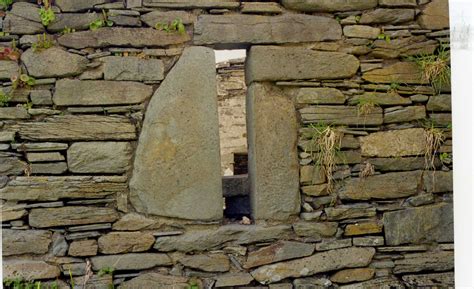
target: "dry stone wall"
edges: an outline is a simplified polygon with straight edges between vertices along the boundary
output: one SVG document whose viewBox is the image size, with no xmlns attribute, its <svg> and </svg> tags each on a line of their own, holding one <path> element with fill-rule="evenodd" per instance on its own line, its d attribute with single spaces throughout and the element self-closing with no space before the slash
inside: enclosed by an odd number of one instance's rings
<svg viewBox="0 0 474 289">
<path fill-rule="evenodd" d="M 13 1 L 1 15 L 0 56 L 0 192 L 2 203 L 3 275 L 8 279 L 40 280 L 44 288 L 108 288 L 112 284 L 118 288 L 244 288 L 253 289 L 453 287 L 454 281 L 453 209 L 450 84 L 433 76 L 430 64 L 440 64 L 449 79 L 449 24 L 447 0 L 293 0 L 249 2 L 234 0 L 83 0 L 57 0 L 52 3 L 55 19 L 43 26 L 37 1 Z M 218 97 L 214 52 L 216 48 L 245 48 L 246 114 L 249 180 L 231 178 L 232 184 L 221 178 Z M 250 200 L 250 219 L 223 218 L 223 197 L 243 197 Z"/>
</svg>

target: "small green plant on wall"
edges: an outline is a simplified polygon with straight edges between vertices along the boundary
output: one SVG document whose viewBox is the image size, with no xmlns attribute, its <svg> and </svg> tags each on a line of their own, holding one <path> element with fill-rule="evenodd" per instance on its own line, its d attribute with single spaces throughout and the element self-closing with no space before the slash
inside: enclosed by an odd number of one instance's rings
<svg viewBox="0 0 474 289">
<path fill-rule="evenodd" d="M 0 8 L 4 10 L 7 10 L 9 7 L 13 2 L 13 0 L 0 0 Z"/>
<path fill-rule="evenodd" d="M 46 49 L 51 48 L 54 44 L 53 39 L 52 41 L 46 33 L 41 34 L 43 35 L 37 35 L 37 41 L 31 45 L 34 52 L 38 52 L 43 50 Z"/>
<path fill-rule="evenodd" d="M 309 124 L 311 138 L 310 143 L 311 155 L 317 166 L 321 167 L 328 181 L 328 191 L 332 193 L 334 181 L 333 173 L 335 170 L 337 161 L 336 160 L 340 151 L 343 134 L 338 128 L 323 123 Z"/>
<path fill-rule="evenodd" d="M 36 81 L 35 78 L 32 77 L 26 74 L 21 74 L 20 77 L 12 77 L 12 90 L 23 87 L 32 86 L 34 85 Z"/>
<path fill-rule="evenodd" d="M 100 18 L 94 21 L 89 24 L 89 29 L 92 30 L 96 30 L 102 27 L 110 27 L 114 25 L 113 21 L 109 20 L 108 17 L 107 13 L 103 10 L 102 11 L 102 18 Z"/>
<path fill-rule="evenodd" d="M 386 33 L 380 33 L 377 37 L 378 40 L 384 40 L 388 43 L 392 42 L 391 41 L 391 40 L 390 36 L 385 34 Z"/>
<path fill-rule="evenodd" d="M 427 54 L 408 57 L 408 60 L 415 62 L 420 68 L 422 72 L 422 77 L 426 82 L 427 80 L 438 93 L 442 87 L 450 84 L 451 73 L 450 66 L 450 53 L 447 45 L 441 44 L 434 54 L 428 55 Z"/>
<path fill-rule="evenodd" d="M 169 33 L 176 32 L 180 33 L 178 34 L 182 34 L 186 33 L 186 30 L 184 25 L 181 19 L 179 18 L 177 18 L 175 19 L 169 23 L 162 23 L 160 22 L 155 25 L 155 29 L 165 31 Z"/>
<path fill-rule="evenodd" d="M 43 6 L 40 8 L 39 13 L 41 21 L 44 26 L 47 26 L 56 19 L 55 14 L 51 7 L 49 0 L 43 0 Z"/>
<path fill-rule="evenodd" d="M 18 277 L 16 278 L 10 279 L 8 278 L 3 280 L 3 284 L 5 289 L 58 289 L 59 287 L 56 281 L 53 282 L 48 284 L 44 284 L 43 285 L 41 281 L 28 281 L 23 279 L 23 278 Z"/>
<path fill-rule="evenodd" d="M 0 107 L 2 107 L 7 106 L 7 105 L 10 100 L 11 96 L 10 94 L 6 94 L 2 88 L 0 91 Z"/>
<path fill-rule="evenodd" d="M 355 100 L 356 105 L 357 107 L 357 111 L 358 117 L 362 116 L 366 116 L 373 112 L 374 111 L 376 107 L 380 107 L 377 101 L 371 98 L 367 98 L 361 97 Z"/>
</svg>

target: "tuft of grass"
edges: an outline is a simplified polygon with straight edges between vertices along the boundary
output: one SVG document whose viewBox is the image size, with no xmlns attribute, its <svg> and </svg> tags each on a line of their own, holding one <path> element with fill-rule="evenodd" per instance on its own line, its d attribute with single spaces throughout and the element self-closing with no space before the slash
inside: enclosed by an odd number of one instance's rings
<svg viewBox="0 0 474 289">
<path fill-rule="evenodd" d="M 357 99 L 356 98 L 357 111 L 358 117 L 362 116 L 366 116 L 375 110 L 376 107 L 380 107 L 380 106 L 377 101 L 371 98 L 367 98 L 361 97 Z"/>
<path fill-rule="evenodd" d="M 311 147 L 315 149 L 311 153 L 313 159 L 317 165 L 321 167 L 328 181 L 328 190 L 331 194 L 333 188 L 334 180 L 333 173 L 336 167 L 336 158 L 341 148 L 341 144 L 343 136 L 343 132 L 332 126 L 321 123 L 316 124 L 310 124 L 309 128 L 311 129 Z"/>
<path fill-rule="evenodd" d="M 429 123 L 429 122 L 425 124 L 425 135 L 426 145 L 424 149 L 425 167 L 426 170 L 436 170 L 436 166 L 435 164 L 438 152 L 445 139 L 444 133 L 441 129 L 436 127 L 434 123 Z"/>
<path fill-rule="evenodd" d="M 450 66 L 450 51 L 447 49 L 448 45 L 441 44 L 439 48 L 435 52 L 435 54 L 427 55 L 423 55 L 411 56 L 407 59 L 414 62 L 419 66 L 422 71 L 422 77 L 426 82 L 427 80 L 438 93 L 442 87 L 450 84 L 451 73 Z"/>
<path fill-rule="evenodd" d="M 37 41 L 31 45 L 34 52 L 38 52 L 43 50 L 46 49 L 50 48 L 54 45 L 53 40 L 52 40 L 48 37 L 46 33 L 41 34 L 43 35 L 37 35 Z"/>
</svg>

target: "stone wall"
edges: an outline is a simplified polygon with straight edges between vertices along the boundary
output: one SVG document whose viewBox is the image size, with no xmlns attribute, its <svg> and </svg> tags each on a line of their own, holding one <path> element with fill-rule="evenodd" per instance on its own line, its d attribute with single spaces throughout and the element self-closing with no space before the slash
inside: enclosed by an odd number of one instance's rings
<svg viewBox="0 0 474 289">
<path fill-rule="evenodd" d="M 443 44 L 449 44 L 448 0 L 366 0 L 362 1 L 290 0 L 242 3 L 237 0 L 126 0 L 55 0 L 52 6 L 56 19 L 47 25 L 42 25 L 37 1 L 14 2 L 2 16 L 1 46 L 0 71 L 2 87 L 0 114 L 0 191 L 2 205 L 3 277 L 40 280 L 45 286 L 54 282 L 61 288 L 108 288 L 113 283 L 119 288 L 264 288 L 269 289 L 450 287 L 454 282 L 450 85 L 427 79 L 420 60 L 443 60 Z M 219 141 L 219 100 L 223 95 L 217 85 L 214 49 L 246 47 L 245 79 L 248 90 L 245 101 L 250 178 L 222 178 Z M 247 200 L 251 206 L 251 218 L 231 219 L 223 217 L 223 196 Z M 175 27 L 163 27 L 177 19 Z M 90 30 L 91 23 L 102 28 Z"/>
</svg>

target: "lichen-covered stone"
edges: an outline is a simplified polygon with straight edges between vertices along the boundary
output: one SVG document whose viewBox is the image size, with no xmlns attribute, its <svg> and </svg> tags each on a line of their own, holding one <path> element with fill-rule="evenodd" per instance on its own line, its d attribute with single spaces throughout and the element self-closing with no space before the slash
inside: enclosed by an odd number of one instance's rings
<svg viewBox="0 0 474 289">
<path fill-rule="evenodd" d="M 415 17 L 415 13 L 414 9 L 389 9 L 379 8 L 381 9 L 376 9 L 372 11 L 364 12 L 360 19 L 360 24 L 379 24 L 384 23 L 391 24 L 395 24 L 413 21 Z"/>
<path fill-rule="evenodd" d="M 216 281 L 215 286 L 216 288 L 234 286 L 238 286 L 247 285 L 252 281 L 254 280 L 252 276 L 249 273 L 245 272 L 237 272 L 235 273 L 229 273 L 223 274 L 216 276 Z"/>
<path fill-rule="evenodd" d="M 197 17 L 191 13 L 184 11 L 160 11 L 156 10 L 145 14 L 140 17 L 141 20 L 151 27 L 155 27 L 157 23 L 169 23 L 177 18 L 181 19 L 182 23 L 186 25 L 194 23 L 197 19 Z"/>
<path fill-rule="evenodd" d="M 383 6 L 392 7 L 413 7 L 417 6 L 417 1 L 415 0 L 379 0 L 379 5 Z"/>
<path fill-rule="evenodd" d="M 199 45 L 207 45 L 212 44 L 217 46 L 230 47 L 234 46 L 237 47 L 242 43 L 246 43 L 255 44 L 309 42 L 331 40 L 337 40 L 341 38 L 341 27 L 334 19 L 326 17 L 308 15 L 286 14 L 279 16 L 243 15 L 235 14 L 233 15 L 201 15 L 198 19 L 195 25 L 194 36 L 194 44 Z"/>
<path fill-rule="evenodd" d="M 413 156 L 425 154 L 424 153 L 427 143 L 424 129 L 420 128 L 414 128 L 410 129 L 398 130 L 373 133 L 367 136 L 360 138 L 361 144 L 361 152 L 363 156 L 384 157 L 392 157 Z"/>
<path fill-rule="evenodd" d="M 93 269 L 98 271 L 99 270 L 106 267 L 112 267 L 116 270 L 136 270 L 147 269 L 152 268 L 156 266 L 167 266 L 172 265 L 172 261 L 170 257 L 166 254 L 154 253 L 131 253 L 127 254 L 111 255 L 104 256 L 100 256 L 92 257 L 91 261 Z"/>
<path fill-rule="evenodd" d="M 112 232 L 105 235 L 101 236 L 98 240 L 99 251 L 104 254 L 113 254 L 133 252 L 139 252 L 146 251 L 151 248 L 155 240 L 152 234 L 144 232 Z"/>
<path fill-rule="evenodd" d="M 85 57 L 76 54 L 70 53 L 58 47 L 53 47 L 35 52 L 30 48 L 21 55 L 21 59 L 27 69 L 29 75 L 39 78 L 58 77 L 65 77 L 78 75 L 83 72 L 86 68 L 88 61 Z"/>
<path fill-rule="evenodd" d="M 346 101 L 346 97 L 340 90 L 333 88 L 308 88 L 304 87 L 299 89 L 295 92 L 296 102 L 302 104 L 342 104 Z"/>
<path fill-rule="evenodd" d="M 330 237 L 335 235 L 338 227 L 338 223 L 334 222 L 298 222 L 292 225 L 295 232 L 298 236 L 307 237 L 311 237 L 320 238 L 321 236 L 326 237 Z"/>
<path fill-rule="evenodd" d="M 10 181 L 4 188 L 0 189 L 0 193 L 5 200 L 30 201 L 54 201 L 63 198 L 99 198 L 126 191 L 127 186 L 125 177 L 117 176 L 70 176 L 62 177 L 63 176 L 54 177 L 50 176 L 38 177 L 29 176 L 31 177 L 18 177 Z"/>
<path fill-rule="evenodd" d="M 305 243 L 289 241 L 280 241 L 276 243 L 249 253 L 247 259 L 246 263 L 244 265 L 245 268 L 251 268 L 259 266 L 273 263 L 286 260 L 292 259 L 299 258 L 311 255 L 314 251 L 314 245 Z"/>
<path fill-rule="evenodd" d="M 453 216 L 453 209 L 452 204 L 446 203 L 432 205 L 414 208 L 407 208 L 403 210 L 384 213 L 384 224 L 385 238 L 387 245 L 395 245 L 415 243 L 423 243 L 435 241 L 438 242 L 453 242 L 454 233 Z"/>
<path fill-rule="evenodd" d="M 20 68 L 17 62 L 8 60 L 0 60 L 0 79 L 3 80 L 9 80 L 14 76 L 18 76 L 19 74 L 19 70 Z"/>
<path fill-rule="evenodd" d="M 356 200 L 386 199 L 406 197 L 414 194 L 418 191 L 418 187 L 421 180 L 422 172 L 420 171 L 415 171 L 413 172 L 402 172 L 388 173 L 380 175 L 369 176 L 365 178 L 356 178 L 347 180 L 342 188 L 338 192 L 339 197 L 343 199 Z"/>
<path fill-rule="evenodd" d="M 369 71 L 363 74 L 362 78 L 370 82 L 379 83 L 387 83 L 420 84 L 428 84 L 428 81 L 422 77 L 422 73 L 421 70 L 416 63 L 412 62 L 398 62 L 386 67 Z"/>
<path fill-rule="evenodd" d="M 189 288 L 188 278 L 179 276 L 168 275 L 164 275 L 157 273 L 151 273 L 142 274 L 128 281 L 122 283 L 117 289 L 138 289 L 143 288 L 166 289 L 170 288 L 177 289 L 184 289 Z"/>
<path fill-rule="evenodd" d="M 433 0 L 424 7 L 421 14 L 418 18 L 418 22 L 422 28 L 429 29 L 434 29 L 436 30 L 450 27 L 449 26 L 449 5 L 448 0 Z"/>
<path fill-rule="evenodd" d="M 97 241 L 94 239 L 89 239 L 87 240 L 80 240 L 74 241 L 70 244 L 68 252 L 68 255 L 78 257 L 90 256 L 94 256 L 97 254 L 98 248 Z"/>
<path fill-rule="evenodd" d="M 429 111 L 435 111 L 450 112 L 451 110 L 451 95 L 443 94 L 441 94 L 437 95 L 431 95 L 425 108 Z"/>
<path fill-rule="evenodd" d="M 15 175 L 22 175 L 27 168 L 27 163 L 23 161 L 22 161 L 17 157 L 0 157 L 0 175 L 6 176 Z"/>
<path fill-rule="evenodd" d="M 0 120 L 11 120 L 22 119 L 26 119 L 30 118 L 30 115 L 29 115 L 27 110 L 23 107 L 19 106 L 20 107 L 0 107 Z"/>
<path fill-rule="evenodd" d="M 152 87 L 141 83 L 125 81 L 114 81 L 76 80 L 64 79 L 56 82 L 56 89 L 53 98 L 53 103 L 60 106 L 73 105 L 107 105 L 130 104 L 139 103 L 150 97 L 152 93 Z"/>
<path fill-rule="evenodd" d="M 356 104 L 362 101 L 371 102 L 378 105 L 382 106 L 387 105 L 408 105 L 413 102 L 407 97 L 401 97 L 398 93 L 394 92 L 389 92 L 385 93 L 379 92 L 364 92 L 363 94 L 357 95 L 350 99 L 349 103 Z"/>
<path fill-rule="evenodd" d="M 395 266 L 392 271 L 396 274 L 405 273 L 412 273 L 424 271 L 434 271 L 439 272 L 451 270 L 454 268 L 454 251 L 440 251 L 438 252 L 430 252 L 416 253 L 404 254 L 404 259 L 395 260 Z"/>
<path fill-rule="evenodd" d="M 350 283 L 358 281 L 365 281 L 370 279 L 374 276 L 375 272 L 375 269 L 369 268 L 357 268 L 355 269 L 345 269 L 337 272 L 330 277 L 330 278 L 332 282 L 341 283 Z"/>
<path fill-rule="evenodd" d="M 214 53 L 211 49 L 202 47 L 186 48 L 178 63 L 174 66 L 153 97 L 148 107 L 135 156 L 134 170 L 130 183 L 130 198 L 133 205 L 138 211 L 155 215 L 191 219 L 213 220 L 222 218 L 222 181 L 220 171 L 219 134 L 217 108 L 215 65 Z"/>
<path fill-rule="evenodd" d="M 33 174 L 54 175 L 58 175 L 62 174 L 67 171 L 68 167 L 66 162 L 50 162 L 48 163 L 34 163 L 30 164 L 31 173 Z"/>
<path fill-rule="evenodd" d="M 383 121 L 382 109 L 379 107 L 374 107 L 367 112 L 362 114 L 357 106 L 339 106 L 319 105 L 317 106 L 311 106 L 303 108 L 299 110 L 302 119 L 304 123 L 317 123 L 321 122 L 326 124 L 343 125 L 380 125 Z"/>
<path fill-rule="evenodd" d="M 367 222 L 361 222 L 359 223 L 349 224 L 345 227 L 344 234 L 346 236 L 364 235 L 381 233 L 382 231 L 383 225 L 381 222 L 375 221 L 369 221 Z"/>
<path fill-rule="evenodd" d="M 60 271 L 58 267 L 49 264 L 43 261 L 39 261 L 27 260 L 19 259 L 21 260 L 4 260 L 2 268 L 3 268 L 3 278 L 8 279 L 13 279 L 18 278 L 31 281 L 36 280 L 49 279 L 53 279 L 60 276 Z"/>
<path fill-rule="evenodd" d="M 205 254 L 187 255 L 179 259 L 179 262 L 185 266 L 191 268 L 196 269 L 207 272 L 224 272 L 229 271 L 230 267 L 230 262 L 228 257 L 224 254 L 220 254 L 216 253 L 217 254 Z"/>
<path fill-rule="evenodd" d="M 453 287 L 455 282 L 454 272 L 444 272 L 442 273 L 433 273 L 423 274 L 403 275 L 402 278 L 405 283 L 409 286 L 418 287 Z"/>
<path fill-rule="evenodd" d="M 297 126 L 296 113 L 293 103 L 278 89 L 269 85 L 253 84 L 248 88 L 247 101 L 247 118 L 249 153 L 249 175 L 252 209 L 252 214 L 257 219 L 285 219 L 299 212 L 300 202 L 299 198 L 298 163 L 296 143 L 297 139 Z"/>
<path fill-rule="evenodd" d="M 124 231 L 136 231 L 140 230 L 145 229 L 157 223 L 157 221 L 136 213 L 130 213 L 121 217 L 118 221 L 113 224 L 113 230 Z"/>
<path fill-rule="evenodd" d="M 380 28 L 377 28 L 369 26 L 361 25 L 349 25 L 344 27 L 343 31 L 345 36 L 348 37 L 360 38 L 375 39 L 377 38 L 381 31 Z"/>
<path fill-rule="evenodd" d="M 453 191 L 453 170 L 445 172 L 446 171 L 425 171 L 423 178 L 424 187 L 427 192 L 432 193 L 438 193 L 449 192 Z"/>
<path fill-rule="evenodd" d="M 294 47 L 260 46 L 252 46 L 247 58 L 246 83 L 249 84 L 254 81 L 298 80 L 305 79 L 330 79 L 349 78 L 356 74 L 359 67 L 359 62 L 357 58 L 352 55 L 336 52 L 324 52 L 311 50 L 306 48 Z"/>
<path fill-rule="evenodd" d="M 113 56 L 104 58 L 104 80 L 119 80 L 142 81 L 156 81 L 164 79 L 164 65 L 162 61 L 158 59 L 141 59 L 137 57 L 128 57 Z"/>
<path fill-rule="evenodd" d="M 55 140 L 59 141 L 70 140 L 130 140 L 136 138 L 136 129 L 129 118 L 120 116 L 81 115 L 63 115 L 46 118 L 42 121 L 23 123 L 19 125 L 19 134 L 22 139 L 37 141 L 46 140 Z"/>
<path fill-rule="evenodd" d="M 355 204 L 357 205 L 344 205 L 336 207 L 331 207 L 324 209 L 328 220 L 339 220 L 355 218 L 368 217 L 372 217 L 376 215 L 376 209 L 367 205 L 361 205 Z"/>
<path fill-rule="evenodd" d="M 282 262 L 270 265 L 263 266 L 251 272 L 252 276 L 259 282 L 262 284 L 274 283 L 289 277 L 300 277 L 312 275 L 318 273 L 332 271 L 345 268 L 349 268 L 360 267 L 368 265 L 375 253 L 375 249 L 371 248 L 361 248 L 354 247 L 350 248 L 344 248 L 315 254 L 311 256 L 286 262 Z"/>
<path fill-rule="evenodd" d="M 366 161 L 375 166 L 374 168 L 383 172 L 390 171 L 407 171 L 425 169 L 425 161 L 423 157 L 404 157 L 402 158 L 398 157 L 396 158 L 371 158 Z"/>
<path fill-rule="evenodd" d="M 69 170 L 75 173 L 121 173 L 126 172 L 130 164 L 133 150 L 131 143 L 127 142 L 76 142 L 70 146 L 67 152 L 67 158 Z"/>
<path fill-rule="evenodd" d="M 83 31 L 66 34 L 58 38 L 58 42 L 65 47 L 79 49 L 90 47 L 99 48 L 111 46 L 127 47 L 162 47 L 170 45 L 174 45 L 183 43 L 189 40 L 188 34 L 168 33 L 167 32 L 150 28 L 122 28 L 108 27 L 106 28 L 102 28 L 92 31 Z"/>
<path fill-rule="evenodd" d="M 118 219 L 118 214 L 114 209 L 108 208 L 77 206 L 65 206 L 67 207 L 51 208 L 36 208 L 31 210 L 29 216 L 29 222 L 30 226 L 40 228 L 61 226 L 80 225 L 98 223 L 105 223 L 112 222 Z"/>
<path fill-rule="evenodd" d="M 144 0 L 143 5 L 147 7 L 173 8 L 183 8 L 187 9 L 198 8 L 207 8 L 232 9 L 237 8 L 241 5 L 238 0 Z"/>
<path fill-rule="evenodd" d="M 42 254 L 47 253 L 50 244 L 52 240 L 50 231 L 42 230 L 18 230 L 2 229 L 2 244 L 3 242 L 2 251 L 4 256 L 18 255 L 27 254 Z"/>
<path fill-rule="evenodd" d="M 405 288 L 405 287 L 397 278 L 391 277 L 380 277 L 374 279 L 362 282 L 349 284 L 350 285 L 345 285 L 338 287 L 341 289 L 352 289 L 383 288 Z"/>
<path fill-rule="evenodd" d="M 378 2 L 377 0 L 338 0 L 334 1 L 332 0 L 283 0 L 282 3 L 285 8 L 307 12 L 333 12 L 342 11 L 363 10 L 370 9 L 376 7 Z"/>
<path fill-rule="evenodd" d="M 384 114 L 384 123 L 392 123 L 407 122 L 409 121 L 425 119 L 426 117 L 426 111 L 425 106 L 420 105 L 422 106 L 413 106 L 405 107 L 395 110 L 390 110 L 389 112 L 385 111 Z"/>
</svg>

